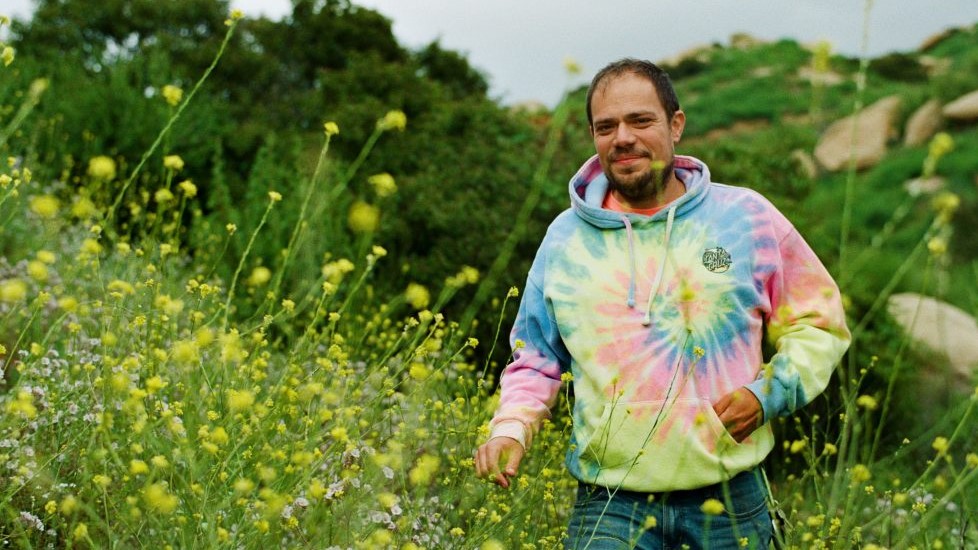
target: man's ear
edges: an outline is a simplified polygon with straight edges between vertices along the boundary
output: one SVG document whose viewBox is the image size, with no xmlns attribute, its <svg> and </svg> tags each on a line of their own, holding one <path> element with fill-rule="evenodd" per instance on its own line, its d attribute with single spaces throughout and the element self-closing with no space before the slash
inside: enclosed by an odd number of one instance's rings
<svg viewBox="0 0 978 550">
<path fill-rule="evenodd" d="M 679 142 L 681 138 L 685 125 L 685 113 L 681 110 L 677 110 L 673 115 L 670 121 L 671 130 L 673 143 L 675 144 Z"/>
</svg>

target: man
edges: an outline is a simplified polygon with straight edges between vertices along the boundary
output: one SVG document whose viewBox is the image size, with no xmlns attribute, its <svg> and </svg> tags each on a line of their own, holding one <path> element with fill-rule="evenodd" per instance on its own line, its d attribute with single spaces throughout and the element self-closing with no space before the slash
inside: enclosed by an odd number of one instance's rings
<svg viewBox="0 0 978 550">
<path fill-rule="evenodd" d="M 768 547 L 772 529 L 758 467 L 774 445 L 769 419 L 790 414 L 823 391 L 849 340 L 838 288 L 812 250 L 784 216 L 755 191 L 711 182 L 708 167 L 696 158 L 674 155 L 686 121 L 668 76 L 651 62 L 625 59 L 606 66 L 594 77 L 587 95 L 588 121 L 596 152 L 569 182 L 572 206 L 552 223 L 531 268 L 512 336 L 515 357 L 502 374 L 500 404 L 492 422 L 490 439 L 475 452 L 476 473 L 508 488 L 533 437 L 558 395 L 563 375 L 574 382 L 573 430 L 565 464 L 580 485 L 565 544 L 569 548 L 715 548 Z M 765 332 L 777 352 L 764 364 L 761 347 Z"/>
</svg>

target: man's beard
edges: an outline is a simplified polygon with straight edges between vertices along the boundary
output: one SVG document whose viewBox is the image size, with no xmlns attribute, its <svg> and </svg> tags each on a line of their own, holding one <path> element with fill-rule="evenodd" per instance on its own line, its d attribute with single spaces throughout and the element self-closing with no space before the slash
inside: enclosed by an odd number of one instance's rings
<svg viewBox="0 0 978 550">
<path fill-rule="evenodd" d="M 652 198 L 659 197 L 665 192 L 667 183 L 674 168 L 674 163 L 671 159 L 668 164 L 661 165 L 660 162 L 652 161 L 649 171 L 639 174 L 629 174 L 627 181 L 622 181 L 614 174 L 610 168 L 603 170 L 609 182 L 609 189 L 616 192 L 629 202 L 641 202 Z"/>
</svg>

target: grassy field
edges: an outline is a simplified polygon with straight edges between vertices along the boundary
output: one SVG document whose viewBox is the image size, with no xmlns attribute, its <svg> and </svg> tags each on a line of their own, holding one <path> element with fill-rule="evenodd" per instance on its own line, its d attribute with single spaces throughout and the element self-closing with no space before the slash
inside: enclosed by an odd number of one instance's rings
<svg viewBox="0 0 978 550">
<path fill-rule="evenodd" d="M 495 363 L 504 362 L 508 351 L 475 339 L 442 309 L 461 289 L 481 283 L 481 273 L 464 265 L 437 290 L 406 281 L 405 292 L 383 295 L 371 287 L 371 273 L 386 268 L 384 244 L 368 237 L 377 212 L 361 204 L 342 212 L 320 204 L 315 214 L 343 219 L 359 240 L 346 248 L 356 255 L 327 251 L 315 272 L 301 272 L 293 255 L 313 205 L 345 187 L 354 171 L 333 179 L 322 169 L 293 189 L 268 189 L 258 227 L 248 235 L 229 225 L 195 238 L 212 246 L 188 250 L 182 224 L 198 210 L 196 184 L 182 177 L 183 159 L 166 153 L 158 166 L 150 161 L 179 139 L 165 125 L 151 151 L 125 173 L 109 155 L 92 155 L 82 182 L 37 181 L 23 158 L 11 157 L 0 166 L 0 352 L 4 377 L 0 400 L 0 541 L 14 548 L 515 548 L 559 548 L 576 485 L 561 465 L 570 429 L 567 398 L 539 436 L 512 490 L 506 491 L 474 477 L 471 453 L 484 439 L 495 401 Z M 975 548 L 978 544 L 974 405 L 978 392 L 954 400 L 929 430 L 880 434 L 880 419 L 913 405 L 897 392 L 864 393 L 863 380 L 881 370 L 875 359 L 848 358 L 826 399 L 797 417 L 778 421 L 784 444 L 768 463 L 787 548 Z M 300 213 L 277 270 L 254 264 L 248 253 L 264 238 L 263 225 L 283 207 Z M 955 208 L 946 196 L 930 210 L 926 268 L 939 276 L 942 232 Z M 403 112 L 381 113 L 363 155 L 385 134 L 406 129 Z M 504 333 L 503 314 L 516 306 L 517 288 L 494 298 L 499 317 L 477 320 Z M 224 252 L 233 242 L 245 251 L 231 277 L 217 277 Z M 196 90 L 173 88 L 157 100 L 171 102 L 174 122 Z M 126 199 L 129 185 L 148 177 L 157 187 L 137 201 Z M 916 368 L 905 344 L 885 371 Z M 330 139 L 343 129 L 327 121 L 319 163 L 328 162 Z M 40 83 L 22 99 L 25 118 L 44 87 Z M 374 178 L 375 193 L 395 192 L 394 178 Z M 0 142 L 15 137 L 20 119 L 13 117 L 0 134 Z M 130 233 L 117 235 L 112 221 L 126 215 Z M 939 145 L 930 149 L 934 165 L 943 153 Z M 904 440 L 894 447 L 881 446 L 880 440 Z"/>
</svg>

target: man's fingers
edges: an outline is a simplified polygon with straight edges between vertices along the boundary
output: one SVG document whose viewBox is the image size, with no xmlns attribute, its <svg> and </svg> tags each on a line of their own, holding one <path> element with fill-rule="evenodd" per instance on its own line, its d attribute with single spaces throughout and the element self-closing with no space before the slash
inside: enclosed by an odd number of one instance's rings
<svg viewBox="0 0 978 550">
<path fill-rule="evenodd" d="M 523 452 L 522 448 L 510 447 L 510 451 L 505 469 L 506 476 L 512 477 L 516 475 L 523 455 Z"/>
<path fill-rule="evenodd" d="M 509 478 L 502 473 L 498 473 L 493 480 L 496 484 L 504 488 L 509 488 Z"/>
<path fill-rule="evenodd" d="M 492 456 L 493 454 L 487 443 L 478 449 L 476 456 L 476 468 L 478 477 L 487 477 L 493 472 L 493 465 L 498 461 L 498 456 Z"/>
<path fill-rule="evenodd" d="M 524 451 L 521 445 L 515 440 L 503 437 L 491 440 L 478 448 L 474 457 L 476 473 L 478 477 L 490 477 L 493 482 L 504 488 L 508 488 L 510 484 L 510 478 L 515 476 L 522 458 Z M 502 460 L 507 463 L 500 469 Z"/>
</svg>

